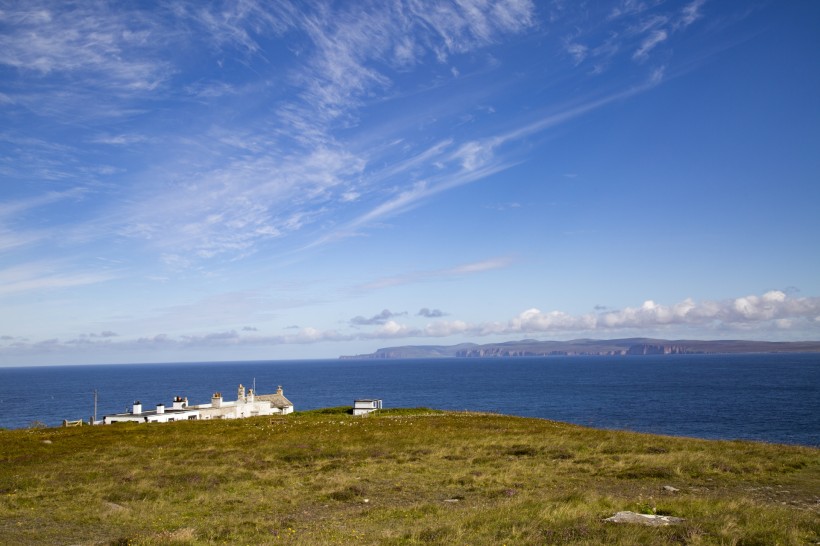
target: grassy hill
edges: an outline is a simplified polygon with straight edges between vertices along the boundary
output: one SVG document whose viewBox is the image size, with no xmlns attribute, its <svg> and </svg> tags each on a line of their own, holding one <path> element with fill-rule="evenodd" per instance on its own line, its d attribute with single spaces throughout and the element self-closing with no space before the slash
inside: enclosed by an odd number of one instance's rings
<svg viewBox="0 0 820 546">
<path fill-rule="evenodd" d="M 330 409 L 272 418 L 163 424 L 0 431 L 0 544 L 453 544 L 812 544 L 820 542 L 820 450 L 749 442 L 717 442 L 598 430 L 544 420 L 495 415 L 414 410 L 389 410 L 365 418 Z M 621 510 L 685 517 L 681 525 L 660 527 L 607 523 L 602 520 Z"/>
</svg>

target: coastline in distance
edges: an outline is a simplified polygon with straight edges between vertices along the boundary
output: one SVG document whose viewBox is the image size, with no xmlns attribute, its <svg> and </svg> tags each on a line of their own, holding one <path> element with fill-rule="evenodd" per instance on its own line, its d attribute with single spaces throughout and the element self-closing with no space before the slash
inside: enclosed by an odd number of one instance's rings
<svg viewBox="0 0 820 546">
<path fill-rule="evenodd" d="M 800 341 L 794 342 L 739 340 L 671 340 L 647 338 L 626 338 L 613 340 L 580 339 L 565 341 L 542 341 L 530 339 L 498 343 L 484 344 L 466 343 L 455 345 L 424 345 L 381 348 L 372 353 L 339 357 L 343 359 L 443 358 L 450 357 L 500 357 L 571 356 L 575 355 L 594 356 L 653 355 L 672 354 L 731 354 L 754 353 L 799 353 L 820 352 L 820 341 Z"/>
</svg>

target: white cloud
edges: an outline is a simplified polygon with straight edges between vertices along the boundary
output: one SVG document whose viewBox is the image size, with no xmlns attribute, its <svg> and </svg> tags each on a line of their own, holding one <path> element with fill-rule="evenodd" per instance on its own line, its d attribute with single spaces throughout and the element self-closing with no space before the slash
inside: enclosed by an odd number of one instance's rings
<svg viewBox="0 0 820 546">
<path fill-rule="evenodd" d="M 589 51 L 588 47 L 582 44 L 578 43 L 568 43 L 565 47 L 566 51 L 571 55 L 576 65 L 580 64 L 585 60 L 587 56 Z"/>
<path fill-rule="evenodd" d="M 357 176 L 366 165 L 362 159 L 340 149 L 320 147 L 307 154 L 283 157 L 265 153 L 248 158 L 239 157 L 217 168 L 205 166 L 200 171 L 188 172 L 170 188 L 164 187 L 161 192 L 136 196 L 116 228 L 122 236 L 149 241 L 167 255 L 180 257 L 176 264 L 221 256 L 238 257 L 254 252 L 259 244 L 298 230 L 322 215 L 324 206 L 345 200 L 339 194 L 350 194 L 350 190 L 339 190 L 349 178 Z"/>
<path fill-rule="evenodd" d="M 652 71 L 649 80 L 649 85 L 658 85 L 663 81 L 665 73 L 665 66 L 661 66 Z"/>
<path fill-rule="evenodd" d="M 113 272 L 71 270 L 64 264 L 41 262 L 34 262 L 0 269 L 0 296 L 6 296 L 25 292 L 44 291 L 102 283 L 117 277 Z"/>
<path fill-rule="evenodd" d="M 76 187 L 72 189 L 63 191 L 51 191 L 32 197 L 7 202 L 0 204 L 0 221 L 4 220 L 7 221 L 13 219 L 14 216 L 25 213 L 31 210 L 49 205 L 66 200 L 79 200 L 86 194 L 88 190 L 82 187 Z"/>
<path fill-rule="evenodd" d="M 644 60 L 648 58 L 649 54 L 656 46 L 664 41 L 668 38 L 668 33 L 664 30 L 653 30 L 648 37 L 643 40 L 640 46 L 633 55 L 633 59 L 638 60 Z"/>
<path fill-rule="evenodd" d="M 360 315 L 355 317 L 350 320 L 350 324 L 354 326 L 373 325 L 385 325 L 390 322 L 394 322 L 390 319 L 400 316 L 407 315 L 407 312 L 392 312 L 385 308 L 381 313 L 368 318 L 364 317 Z"/>
<path fill-rule="evenodd" d="M 311 116 L 314 121 L 328 122 L 348 116 L 373 89 L 387 89 L 392 83 L 387 69 L 401 70 L 418 63 L 430 53 L 442 64 L 452 55 L 466 53 L 490 44 L 506 35 L 520 33 L 534 25 L 535 7 L 530 0 L 512 0 L 490 3 L 481 0 L 431 3 L 408 0 L 384 4 L 377 7 L 354 4 L 339 10 L 318 10 L 303 17 L 298 24 L 309 38 L 313 47 L 302 70 L 295 74 L 294 79 L 304 90 L 302 97 L 304 105 L 311 105 L 308 109 L 300 108 L 289 111 L 300 112 L 298 117 Z"/>
<path fill-rule="evenodd" d="M 416 271 L 404 274 L 377 279 L 356 287 L 355 292 L 376 290 L 413 283 L 429 281 L 434 279 L 452 277 L 458 277 L 507 267 L 513 263 L 512 257 L 498 257 L 482 261 L 463 264 L 451 268 L 431 270 Z"/>
<path fill-rule="evenodd" d="M 612 9 L 609 14 L 609 18 L 613 19 L 624 16 L 640 14 L 654 5 L 656 1 L 623 0 L 622 0 L 619 4 Z"/>
<path fill-rule="evenodd" d="M 157 82 L 169 69 L 172 74 L 185 70 L 180 58 L 158 59 L 159 45 L 182 49 L 199 44 L 193 29 L 206 29 L 212 62 L 228 47 L 261 59 L 265 54 L 263 39 L 290 33 L 299 61 L 279 75 L 292 93 L 272 106 L 277 123 L 260 122 L 242 130 L 223 127 L 203 136 L 172 142 L 172 154 L 182 158 L 154 165 L 163 178 L 143 193 L 123 195 L 127 210 L 106 211 L 107 220 L 85 225 L 105 237 L 113 233 L 150 242 L 150 248 L 192 262 L 223 257 L 235 260 L 255 253 L 260 246 L 341 211 L 356 211 L 355 219 L 329 221 L 309 248 L 359 233 L 362 227 L 411 209 L 443 191 L 495 174 L 511 166 L 499 147 L 564 122 L 647 88 L 641 87 L 572 106 L 508 133 L 457 143 L 455 139 L 445 139 L 416 154 L 408 143 L 409 154 L 385 161 L 370 150 L 352 151 L 332 136 L 340 124 L 352 124 L 359 106 L 383 95 L 391 85 L 396 70 L 407 70 L 431 56 L 447 57 L 471 52 L 536 27 L 535 4 L 525 0 L 444 2 L 433 4 L 409 0 L 381 6 L 354 4 L 297 9 L 286 1 L 269 4 L 250 1 L 219 7 L 181 2 L 162 12 L 103 10 L 91 21 L 81 21 L 83 9 L 70 10 L 62 23 L 49 6 L 42 23 L 76 30 L 78 44 L 90 39 L 90 28 L 108 29 L 105 50 L 92 60 L 60 65 L 60 70 L 101 75 L 119 54 L 127 62 L 155 67 Z M 230 96 L 237 104 L 254 93 L 213 79 L 186 84 L 186 99 L 214 100 Z M 108 145 L 155 144 L 137 133 L 98 134 L 91 142 Z M 128 92 L 113 97 L 124 112 L 130 104 Z M 568 43 L 575 55 L 588 54 L 589 47 Z M 389 189 L 381 185 L 401 177 L 401 184 Z M 365 212 L 351 205 L 376 202 Z M 662 72 L 655 71 L 651 83 L 659 83 Z M 57 171 L 48 176 L 71 176 Z M 157 46 L 150 42 L 161 35 Z M 120 38 L 112 29 L 123 30 Z"/>
<path fill-rule="evenodd" d="M 462 168 L 467 171 L 473 171 L 485 165 L 492 160 L 494 147 L 498 143 L 492 140 L 482 142 L 478 141 L 471 141 L 464 144 L 453 154 L 456 159 L 460 161 Z"/>
<path fill-rule="evenodd" d="M 679 23 L 684 28 L 690 25 L 702 17 L 700 9 L 705 2 L 705 0 L 694 0 L 682 8 Z"/>
<path fill-rule="evenodd" d="M 556 311 L 544 313 L 535 308 L 524 312 L 501 329 L 505 333 L 545 332 L 566 330 L 581 331 L 602 331 L 628 329 L 654 329 L 677 325 L 684 326 L 736 328 L 748 325 L 768 326 L 774 320 L 812 320 L 820 314 L 820 298 L 793 298 L 780 291 L 771 291 L 759 296 L 751 295 L 730 300 L 697 302 L 690 299 L 671 305 L 660 305 L 649 299 L 638 307 L 575 316 Z"/>
<path fill-rule="evenodd" d="M 271 32 L 278 35 L 283 33 L 294 24 L 296 15 L 294 6 L 289 2 L 262 2 L 254 0 L 247 0 L 241 2 L 221 3 L 210 5 L 200 2 L 185 3 L 181 2 L 174 4 L 171 8 L 179 19 L 190 21 L 204 29 L 210 38 L 209 42 L 212 47 L 218 48 L 231 47 L 251 53 L 258 53 L 262 49 L 255 36 Z"/>
<path fill-rule="evenodd" d="M 448 270 L 445 273 L 449 275 L 461 275 L 481 272 L 504 268 L 508 267 L 512 263 L 512 259 L 509 257 L 499 257 L 483 261 L 466 264 L 464 264 Z"/>
<path fill-rule="evenodd" d="M 132 28 L 134 14 L 122 9 L 110 10 L 103 4 L 76 4 L 46 3 L 38 10 L 28 3 L 24 7 L 21 3 L 17 9 L 5 8 L 1 19 L 10 25 L 0 36 L 0 63 L 20 70 L 37 72 L 43 75 L 81 73 L 103 87 L 134 91 L 150 91 L 163 82 L 169 73 L 167 64 L 158 56 L 150 59 L 133 54 L 152 43 L 165 42 L 163 33 L 156 32 L 155 21 L 149 21 L 145 27 L 138 30 Z M 143 16 L 139 21 L 146 22 Z"/>
<path fill-rule="evenodd" d="M 136 349 L 181 349 L 203 347 L 260 346 L 398 339 L 499 336 L 592 334 L 604 338 L 636 332 L 640 335 L 661 332 L 673 332 L 677 338 L 689 330 L 718 333 L 737 332 L 747 337 L 757 332 L 765 335 L 777 331 L 817 332 L 820 325 L 820 297 L 796 298 L 779 291 L 771 291 L 759 296 L 751 295 L 728 300 L 696 302 L 690 299 L 671 305 L 664 305 L 648 300 L 638 307 L 576 315 L 558 311 L 544 312 L 536 308 L 528 309 L 507 321 L 471 323 L 462 320 L 436 321 L 419 328 L 392 319 L 404 313 L 382 312 L 384 320 L 375 320 L 369 323 L 373 328 L 368 331 L 341 332 L 334 329 L 327 330 L 311 327 L 299 328 L 294 334 L 270 336 L 258 335 L 255 328 L 173 336 L 165 333 L 132 338 L 109 331 L 92 334 L 83 334 L 69 340 L 51 339 L 36 342 L 13 336 L 0 337 L 0 354 L 44 353 L 103 348 L 126 352 Z"/>
<path fill-rule="evenodd" d="M 368 158 L 347 150 L 331 136 L 334 120 L 352 119 L 358 107 L 390 86 L 393 69 L 413 66 L 425 57 L 444 50 L 447 55 L 468 53 L 533 26 L 535 6 L 529 1 L 427 3 L 411 0 L 382 5 L 295 6 L 285 1 L 273 4 L 251 1 L 217 6 L 180 2 L 156 10 L 43 2 L 19 10 L 5 9 L 1 17 L 13 25 L 0 39 L 0 63 L 28 73 L 32 89 L 24 99 L 42 117 L 86 117 L 85 110 L 93 107 L 95 115 L 145 115 L 135 104 L 149 93 L 157 94 L 170 75 L 187 75 L 182 56 L 159 53 L 197 48 L 204 29 L 211 62 L 229 47 L 263 59 L 262 40 L 291 31 L 300 59 L 281 76 L 291 93 L 273 105 L 278 119 L 272 130 L 262 121 L 244 133 L 226 128 L 219 134 L 169 142 L 179 161 L 151 164 L 163 176 L 155 186 L 135 185 L 135 192 L 121 196 L 126 209 L 106 211 L 106 218 L 84 224 L 83 230 L 89 236 L 140 238 L 179 264 L 223 256 L 242 257 L 254 253 L 261 243 L 287 234 L 380 188 L 376 184 L 412 167 L 429 168 L 429 154 L 441 154 L 446 141 L 405 161 L 391 162 L 361 182 Z M 319 243 L 354 233 L 359 226 L 408 209 L 447 186 L 429 187 L 424 180 L 417 180 L 334 234 L 320 239 Z M 239 87 L 212 79 L 185 84 L 187 95 L 172 100 L 215 100 L 238 95 Z M 487 173 L 480 168 L 492 158 L 491 147 L 473 142 L 445 160 L 458 162 L 476 177 Z M 42 154 L 28 164 L 39 165 L 38 178 L 75 179 L 78 150 L 70 150 L 53 160 L 55 168 L 46 173 Z M 102 133 L 87 138 L 93 144 L 124 146 L 142 143 L 167 146 L 137 133 Z M 56 95 L 45 77 L 64 78 L 66 87 Z M 470 178 L 456 174 L 448 179 L 459 184 Z M 101 167 L 109 176 L 116 171 Z"/>
<path fill-rule="evenodd" d="M 48 234 L 38 231 L 26 231 L 25 233 L 21 231 L 10 231 L 0 228 L 0 252 L 4 252 L 16 248 L 31 245 L 41 241 L 47 238 Z"/>
<path fill-rule="evenodd" d="M 377 330 L 368 336 L 375 339 L 398 338 L 410 337 L 418 335 L 417 330 L 409 327 L 409 326 L 400 324 L 392 320 L 390 320 L 380 326 Z"/>
<path fill-rule="evenodd" d="M 113 145 L 117 146 L 122 145 L 129 145 L 146 141 L 146 137 L 142 135 L 130 134 L 120 134 L 118 135 L 104 135 L 97 137 L 92 140 L 93 143 Z"/>
<path fill-rule="evenodd" d="M 768 329 L 801 328 L 813 328 L 820 319 L 820 298 L 793 298 L 780 291 L 771 291 L 759 296 L 752 295 L 729 300 L 696 302 L 690 298 L 672 305 L 664 305 L 648 300 L 638 307 L 629 307 L 619 310 L 602 309 L 593 313 L 574 315 L 559 310 L 544 312 L 534 307 L 505 322 L 501 321 L 471 324 L 460 320 L 433 322 L 420 331 L 393 324 L 391 332 L 405 332 L 407 336 L 420 337 L 445 337 L 455 335 L 466 335 L 470 336 L 546 334 L 551 335 L 571 333 L 596 334 L 602 336 L 616 335 L 620 331 L 640 332 L 665 331 L 673 327 L 703 331 L 732 331 L 748 332 L 750 328 L 764 332 Z"/>
</svg>

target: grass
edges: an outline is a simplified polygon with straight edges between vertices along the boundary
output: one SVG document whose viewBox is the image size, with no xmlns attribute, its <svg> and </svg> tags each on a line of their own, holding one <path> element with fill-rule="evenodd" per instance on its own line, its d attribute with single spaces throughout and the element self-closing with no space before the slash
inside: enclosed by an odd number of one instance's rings
<svg viewBox="0 0 820 546">
<path fill-rule="evenodd" d="M 425 409 L 386 410 L 366 417 L 352 417 L 345 408 L 331 408 L 275 418 L 52 429 L 0 430 L 0 544 L 349 544 L 665 544 L 820 544 L 820 449 L 747 442 L 719 442 L 590 429 L 551 421 L 485 414 L 443 412 Z M 621 510 L 685 517 L 682 525 L 656 528 L 605 523 L 603 519 Z M 663 490 L 664 484 L 674 486 L 679 492 Z"/>
</svg>

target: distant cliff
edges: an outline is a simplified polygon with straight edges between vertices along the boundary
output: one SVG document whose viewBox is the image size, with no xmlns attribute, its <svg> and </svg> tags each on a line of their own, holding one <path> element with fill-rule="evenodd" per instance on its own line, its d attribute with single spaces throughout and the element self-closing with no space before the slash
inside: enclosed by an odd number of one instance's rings
<svg viewBox="0 0 820 546">
<path fill-rule="evenodd" d="M 471 343 L 447 346 L 406 346 L 382 348 L 373 353 L 351 356 L 342 356 L 341 359 L 378 359 L 459 357 L 465 358 L 554 356 L 590 355 L 599 356 L 686 354 L 820 352 L 820 342 L 815 341 L 799 342 L 779 342 L 736 340 L 669 340 L 645 338 L 627 338 L 608 340 L 582 339 L 567 341 L 551 341 L 525 340 L 482 345 Z"/>
<path fill-rule="evenodd" d="M 459 351 L 467 351 L 481 346 L 471 343 L 448 346 L 404 346 L 378 349 L 376 352 L 368 354 L 347 356 L 341 356 L 340 359 L 381 359 L 404 358 L 432 358 L 455 357 Z"/>
</svg>

